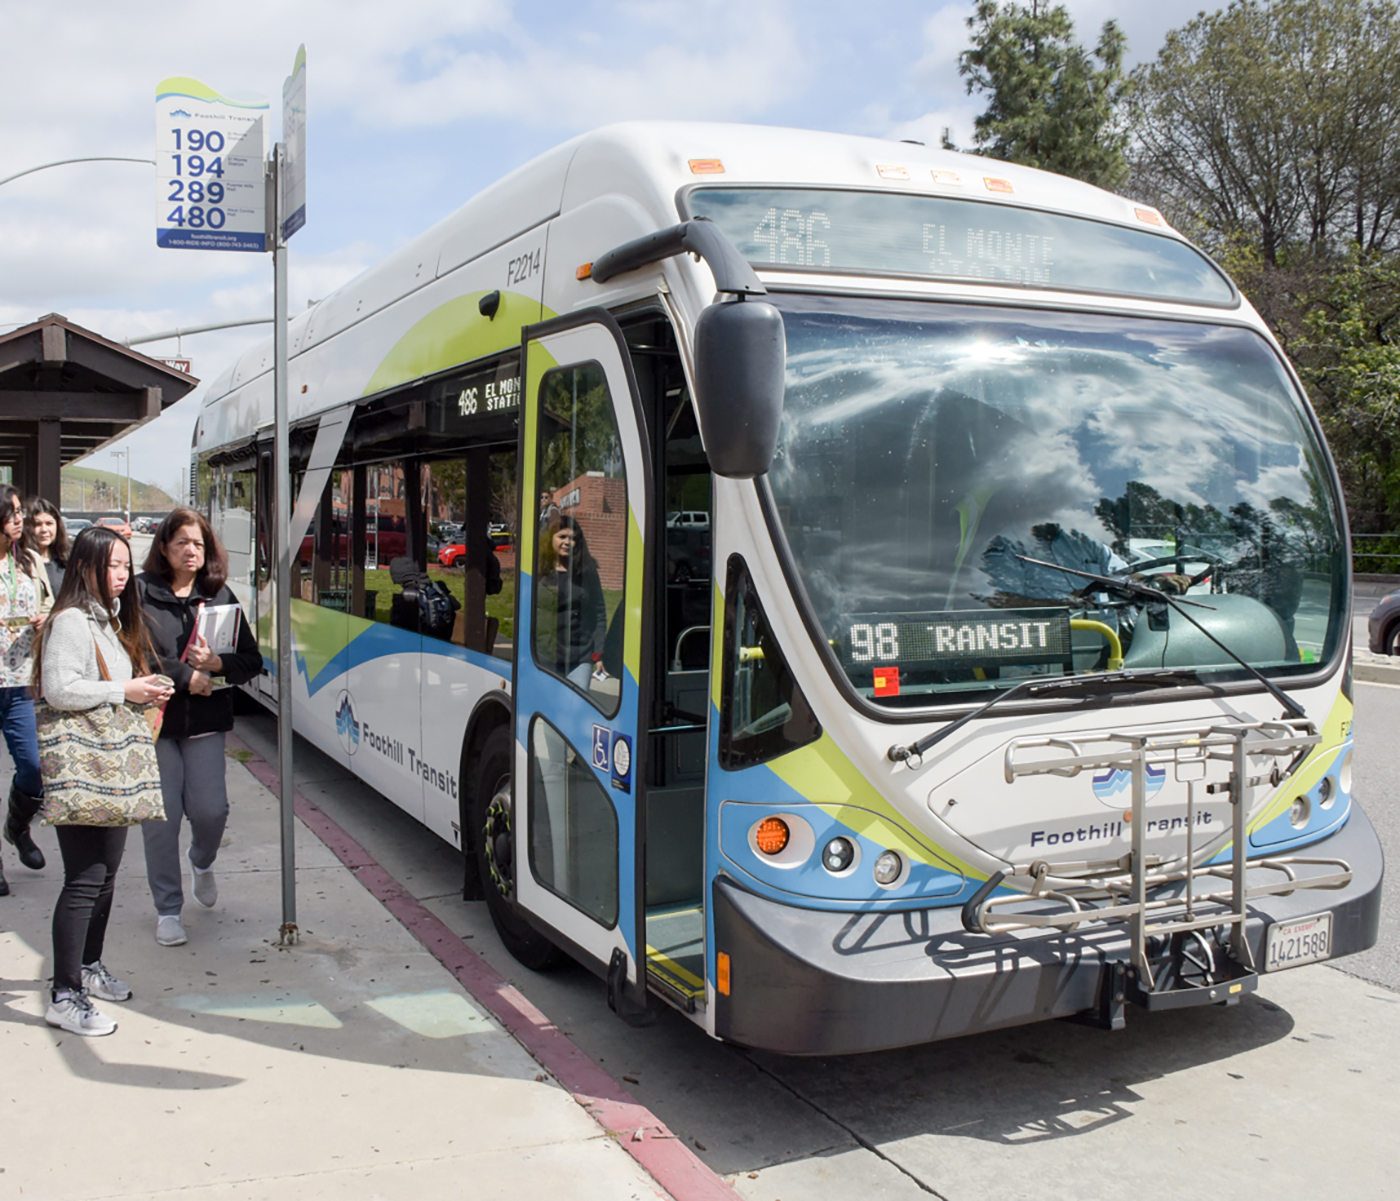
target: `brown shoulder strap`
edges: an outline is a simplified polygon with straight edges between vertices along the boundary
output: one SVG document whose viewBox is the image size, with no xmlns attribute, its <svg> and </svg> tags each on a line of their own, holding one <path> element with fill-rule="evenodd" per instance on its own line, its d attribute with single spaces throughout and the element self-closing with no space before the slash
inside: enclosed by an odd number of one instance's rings
<svg viewBox="0 0 1400 1201">
<path fill-rule="evenodd" d="M 94 637 L 94 644 L 100 676 L 103 681 L 110 682 L 112 678 L 109 671 L 99 645 Z"/>
</svg>

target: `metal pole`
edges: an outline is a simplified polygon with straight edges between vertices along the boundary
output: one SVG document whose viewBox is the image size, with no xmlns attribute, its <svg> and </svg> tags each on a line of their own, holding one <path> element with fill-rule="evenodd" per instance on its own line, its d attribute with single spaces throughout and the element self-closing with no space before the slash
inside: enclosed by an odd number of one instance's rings
<svg viewBox="0 0 1400 1201">
<path fill-rule="evenodd" d="M 155 165 L 155 160 L 136 158 L 108 156 L 97 156 L 60 160 L 40 165 L 15 173 L 0 180 L 0 186 L 30 174 L 43 170 L 64 165 L 93 162 L 129 162 Z"/>
<path fill-rule="evenodd" d="M 291 485 L 288 437 L 288 316 L 287 247 L 281 235 L 281 177 L 286 149 L 281 141 L 274 147 L 271 194 L 273 204 L 275 433 L 274 438 L 275 510 L 274 535 L 277 557 L 275 616 L 278 675 L 278 763 L 281 825 L 282 921 L 279 940 L 284 946 L 297 942 L 295 874 L 292 689 L 293 662 L 290 619 L 292 549 L 288 535 L 291 513 Z"/>
</svg>

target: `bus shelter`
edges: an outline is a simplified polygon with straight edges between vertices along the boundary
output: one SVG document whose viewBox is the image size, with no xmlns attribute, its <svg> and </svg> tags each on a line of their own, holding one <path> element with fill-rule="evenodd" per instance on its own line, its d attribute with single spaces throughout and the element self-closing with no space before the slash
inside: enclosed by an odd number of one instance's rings
<svg viewBox="0 0 1400 1201">
<path fill-rule="evenodd" d="M 26 326 L 0 336 L 0 466 L 10 466 L 13 483 L 25 494 L 39 494 L 61 504 L 61 468 L 144 424 L 187 395 L 199 380 L 79 326 L 54 313 Z"/>
</svg>

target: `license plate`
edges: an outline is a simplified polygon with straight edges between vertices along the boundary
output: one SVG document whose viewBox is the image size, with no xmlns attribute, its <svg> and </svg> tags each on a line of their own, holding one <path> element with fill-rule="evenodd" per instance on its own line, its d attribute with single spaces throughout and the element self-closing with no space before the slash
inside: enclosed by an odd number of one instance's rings
<svg viewBox="0 0 1400 1201">
<path fill-rule="evenodd" d="M 1265 971 L 1273 972 L 1329 958 L 1331 954 L 1331 938 L 1332 914 L 1327 913 L 1285 922 L 1275 923 L 1269 927 L 1266 942 Z"/>
</svg>

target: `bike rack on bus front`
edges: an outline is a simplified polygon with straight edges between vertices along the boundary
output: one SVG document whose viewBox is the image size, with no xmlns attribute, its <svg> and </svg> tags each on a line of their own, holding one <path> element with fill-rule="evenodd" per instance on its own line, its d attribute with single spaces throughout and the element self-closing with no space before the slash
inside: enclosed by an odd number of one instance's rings
<svg viewBox="0 0 1400 1201">
<path fill-rule="evenodd" d="M 1256 788 L 1266 785 L 1276 790 L 1321 739 L 1312 723 L 1299 719 L 1223 725 L 1213 724 L 1164 732 L 1131 731 L 1093 734 L 1075 738 L 1036 737 L 1013 740 L 1004 754 L 1006 782 L 1033 775 L 1078 776 L 1082 771 L 1124 770 L 1131 778 L 1131 850 L 1112 872 L 1086 864 L 1084 874 L 1055 874 L 1044 860 L 1014 867 L 1015 875 L 1030 880 L 1029 888 L 1019 894 L 990 895 L 1006 876 L 994 877 L 963 911 L 967 929 L 989 934 L 1041 928 L 1071 931 L 1085 924 L 1125 922 L 1131 938 L 1128 962 L 1106 963 L 1099 1013 L 1104 1025 L 1121 1026 L 1124 997 L 1151 1009 L 1234 1001 L 1257 986 L 1257 970 L 1245 931 L 1250 899 L 1307 889 L 1338 890 L 1352 881 L 1352 869 L 1344 860 L 1292 855 L 1246 860 L 1247 828 Z M 1178 780 L 1187 784 L 1186 854 L 1167 861 L 1147 855 L 1147 765 L 1173 765 Z M 1231 853 L 1228 863 L 1208 863 L 1220 853 L 1219 845 L 1194 848 L 1195 784 L 1206 780 L 1211 762 L 1229 763 L 1228 779 L 1206 784 L 1206 792 L 1226 795 L 1231 806 Z M 1197 936 L 1209 962 L 1202 964 L 1183 951 L 1184 935 L 1228 927 L 1229 940 L 1223 964 Z M 1163 938 L 1176 951 L 1175 968 L 1159 980 L 1154 971 L 1148 939 Z M 1229 889 L 1196 893 L 1197 879 L 1205 877 L 1229 881 Z M 1059 902 L 1065 911 L 1013 912 L 1029 902 Z M 1280 873 L 1285 879 L 1250 884 L 1248 871 Z M 1268 774 L 1251 774 L 1249 759 L 1274 759 Z M 1299 876 L 1298 868 L 1334 869 L 1320 874 Z M 1030 759 L 1027 753 L 1050 748 L 1060 753 Z M 1184 886 L 1172 895 L 1158 895 L 1172 884 Z"/>
</svg>

